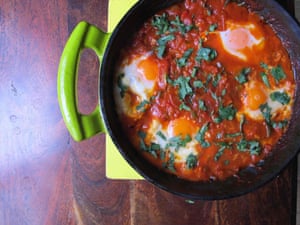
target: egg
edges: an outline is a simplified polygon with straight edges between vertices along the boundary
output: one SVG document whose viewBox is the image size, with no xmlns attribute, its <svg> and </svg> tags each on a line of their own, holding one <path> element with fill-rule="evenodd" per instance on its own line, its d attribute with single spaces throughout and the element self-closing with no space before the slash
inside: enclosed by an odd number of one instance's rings
<svg viewBox="0 0 300 225">
<path fill-rule="evenodd" d="M 150 98 L 154 95 L 156 86 L 158 81 L 159 71 L 158 63 L 156 58 L 151 51 L 146 53 L 142 55 L 136 56 L 131 60 L 124 58 L 120 65 L 115 77 L 115 86 L 114 95 L 118 110 L 118 114 L 124 113 L 130 117 L 138 117 L 143 110 L 138 110 L 137 107 L 142 104 L 146 105 L 146 103 L 150 101 Z"/>
<path fill-rule="evenodd" d="M 272 93 L 276 92 L 283 93 L 287 93 L 288 97 L 292 97 L 292 94 L 290 90 L 289 85 L 284 85 L 281 87 L 269 87 L 269 88 L 262 83 L 258 81 L 250 81 L 245 84 L 244 91 L 242 97 L 243 106 L 239 113 L 245 114 L 251 118 L 258 121 L 263 121 L 264 119 L 263 113 L 261 111 L 261 106 L 265 104 L 269 106 L 271 110 L 270 112 L 272 116 L 274 116 L 280 113 L 283 117 L 288 118 L 291 112 L 291 103 L 284 105 L 278 101 L 275 101 L 270 97 Z"/>
<path fill-rule="evenodd" d="M 192 121 L 184 117 L 180 117 L 170 121 L 164 125 L 159 121 L 153 118 L 151 125 L 147 131 L 148 136 L 147 143 L 154 143 L 159 144 L 162 149 L 166 149 L 171 152 L 174 153 L 176 162 L 186 162 L 187 157 L 191 154 L 198 155 L 197 149 L 199 146 L 199 142 L 194 139 L 199 129 L 199 127 L 192 122 Z M 188 141 L 185 146 L 180 146 L 179 148 L 171 144 L 173 139 L 173 141 L 179 137 L 183 140 L 188 137 Z"/>
<path fill-rule="evenodd" d="M 229 21 L 227 24 L 227 30 L 219 32 L 223 48 L 228 53 L 243 61 L 247 61 L 249 57 L 254 54 L 254 52 L 263 47 L 264 42 L 264 38 L 258 27 L 254 24 L 251 23 L 243 24 L 234 23 Z"/>
</svg>

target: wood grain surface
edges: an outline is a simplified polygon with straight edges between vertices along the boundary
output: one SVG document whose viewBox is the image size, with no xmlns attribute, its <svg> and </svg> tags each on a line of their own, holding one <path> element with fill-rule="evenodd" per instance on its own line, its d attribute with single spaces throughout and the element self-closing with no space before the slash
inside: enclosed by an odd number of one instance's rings
<svg viewBox="0 0 300 225">
<path fill-rule="evenodd" d="M 108 180 L 105 176 L 105 136 L 100 134 L 86 141 L 78 143 L 73 141 L 64 125 L 58 105 L 56 83 L 59 60 L 65 43 L 74 26 L 81 20 L 85 20 L 105 30 L 107 23 L 107 0 L 64 0 L 23 0 L 0 0 L 0 168 L 0 225 L 7 225 L 74 224 L 135 225 L 185 224 L 230 225 L 286 225 L 295 224 L 296 200 L 296 162 L 292 162 L 280 175 L 271 182 L 254 192 L 234 199 L 218 201 L 203 201 L 191 202 L 161 190 L 146 181 L 128 181 Z M 91 112 L 97 103 L 97 80 L 99 63 L 93 52 L 85 50 L 80 65 L 78 86 L 80 110 L 86 113 Z"/>
</svg>

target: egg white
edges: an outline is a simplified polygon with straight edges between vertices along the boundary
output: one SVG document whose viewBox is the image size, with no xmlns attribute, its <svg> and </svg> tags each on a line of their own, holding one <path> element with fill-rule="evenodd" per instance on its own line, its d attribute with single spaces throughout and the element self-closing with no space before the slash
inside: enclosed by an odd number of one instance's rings
<svg viewBox="0 0 300 225">
<path fill-rule="evenodd" d="M 117 112 L 122 115 L 123 113 L 129 117 L 137 118 L 141 116 L 141 111 L 139 111 L 135 108 L 142 102 L 145 101 L 149 101 L 149 100 L 153 94 L 156 82 L 157 81 L 151 80 L 147 80 L 141 69 L 138 68 L 138 64 L 143 60 L 147 59 L 147 58 L 153 53 L 149 52 L 145 54 L 140 56 L 139 56 L 134 59 L 129 63 L 127 57 L 122 61 L 115 75 L 114 95 L 115 101 L 117 105 Z M 118 80 L 118 76 L 123 73 L 123 75 L 120 81 L 124 87 L 128 88 L 127 92 L 131 92 L 137 96 L 137 101 L 130 98 L 132 97 L 127 93 L 122 97 L 120 93 L 120 89 L 117 84 Z"/>
</svg>

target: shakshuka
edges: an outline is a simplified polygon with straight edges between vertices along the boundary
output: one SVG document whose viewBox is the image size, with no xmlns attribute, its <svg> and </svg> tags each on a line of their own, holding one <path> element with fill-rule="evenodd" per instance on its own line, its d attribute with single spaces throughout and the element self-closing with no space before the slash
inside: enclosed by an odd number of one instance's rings
<svg viewBox="0 0 300 225">
<path fill-rule="evenodd" d="M 295 83 L 289 55 L 271 26 L 242 2 L 219 0 L 185 0 L 159 12 L 147 20 L 121 52 L 114 76 L 114 97 L 119 118 L 128 137 L 137 151 L 158 167 L 181 178 L 195 181 L 222 180 L 235 175 L 242 169 L 262 162 L 270 153 L 273 147 L 287 129 L 292 112 L 295 88 Z"/>
</svg>

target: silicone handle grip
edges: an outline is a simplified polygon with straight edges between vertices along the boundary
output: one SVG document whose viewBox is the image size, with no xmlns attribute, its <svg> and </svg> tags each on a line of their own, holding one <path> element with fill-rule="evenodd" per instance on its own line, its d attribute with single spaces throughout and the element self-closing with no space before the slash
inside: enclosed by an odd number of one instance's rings
<svg viewBox="0 0 300 225">
<path fill-rule="evenodd" d="M 105 132 L 105 126 L 102 119 L 99 103 L 93 112 L 88 115 L 81 114 L 78 110 L 77 99 L 77 84 L 78 68 L 80 59 L 81 51 L 86 48 L 92 49 L 98 57 L 101 65 L 103 55 L 110 36 L 110 34 L 103 32 L 96 27 L 86 22 L 81 22 L 75 27 L 66 44 L 61 57 L 58 72 L 57 88 L 58 90 L 58 99 L 63 118 L 70 133 L 74 140 L 79 141 L 89 138 L 100 132 Z"/>
</svg>

